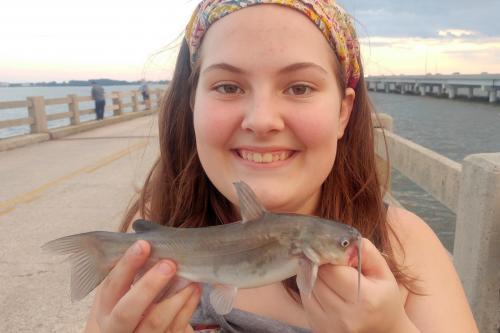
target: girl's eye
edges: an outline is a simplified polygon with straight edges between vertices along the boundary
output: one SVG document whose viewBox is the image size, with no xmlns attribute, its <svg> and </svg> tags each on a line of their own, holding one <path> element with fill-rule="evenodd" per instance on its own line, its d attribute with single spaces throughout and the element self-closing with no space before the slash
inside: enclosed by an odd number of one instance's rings
<svg viewBox="0 0 500 333">
<path fill-rule="evenodd" d="M 231 84 L 223 84 L 216 87 L 215 88 L 216 91 L 223 94 L 238 94 L 242 93 L 242 91 L 238 86 Z"/>
<path fill-rule="evenodd" d="M 292 86 L 286 90 L 286 93 L 292 95 L 300 96 L 303 95 L 307 95 L 311 93 L 312 92 L 312 88 L 309 86 L 301 84 L 297 85 Z"/>
</svg>

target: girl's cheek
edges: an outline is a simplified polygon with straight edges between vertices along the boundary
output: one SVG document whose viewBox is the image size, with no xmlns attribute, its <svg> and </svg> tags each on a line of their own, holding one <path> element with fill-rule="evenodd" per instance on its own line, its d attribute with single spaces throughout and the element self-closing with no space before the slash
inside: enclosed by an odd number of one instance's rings
<svg viewBox="0 0 500 333">
<path fill-rule="evenodd" d="M 194 117 L 194 125 L 197 138 L 205 141 L 205 143 L 216 144 L 222 144 L 229 140 L 230 135 L 238 125 L 236 117 L 236 110 L 232 110 L 222 103 L 215 103 L 213 102 L 209 103 L 205 102 L 195 106 Z"/>
<path fill-rule="evenodd" d="M 336 142 L 338 127 L 338 121 L 332 115 L 322 112 L 315 113 L 311 111 L 308 116 L 300 117 L 296 117 L 289 122 L 289 124 L 293 131 L 302 142 L 307 145 L 316 144 L 325 144 L 331 143 L 334 139 Z"/>
</svg>

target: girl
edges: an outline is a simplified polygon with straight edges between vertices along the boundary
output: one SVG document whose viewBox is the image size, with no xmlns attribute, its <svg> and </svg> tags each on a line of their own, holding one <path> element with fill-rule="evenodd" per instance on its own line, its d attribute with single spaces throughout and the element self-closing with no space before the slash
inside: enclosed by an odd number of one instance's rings
<svg viewBox="0 0 500 333">
<path fill-rule="evenodd" d="M 126 253 L 98 289 L 87 325 L 88 332 L 192 332 L 200 321 L 210 325 L 217 324 L 223 331 L 318 332 L 473 332 L 477 330 L 458 277 L 444 248 L 431 230 L 416 216 L 404 210 L 385 206 L 382 201 L 382 185 L 376 176 L 371 117 L 372 110 L 363 78 L 358 42 L 349 18 L 333 0 L 205 0 L 199 5 L 190 22 L 179 54 L 174 76 L 160 112 L 160 157 L 149 175 L 140 198 L 129 212 L 121 230 L 127 231 L 134 216 L 140 216 L 164 225 L 179 227 L 199 227 L 227 223 L 238 220 L 238 202 L 232 183 L 241 180 L 249 184 L 269 211 L 317 215 L 352 225 L 363 234 L 361 297 L 358 301 L 356 271 L 354 267 L 324 265 L 320 267 L 312 298 L 301 297 L 293 279 L 254 289 L 239 290 L 235 302 L 235 310 L 224 318 L 209 316 L 210 310 L 204 301 L 200 302 L 202 291 L 199 285 L 190 285 L 175 295 L 158 303 L 153 300 L 175 274 L 175 262 L 164 260 L 151 269 L 131 288 L 135 276 L 147 259 L 151 249 L 147 242 L 139 241 Z"/>
</svg>

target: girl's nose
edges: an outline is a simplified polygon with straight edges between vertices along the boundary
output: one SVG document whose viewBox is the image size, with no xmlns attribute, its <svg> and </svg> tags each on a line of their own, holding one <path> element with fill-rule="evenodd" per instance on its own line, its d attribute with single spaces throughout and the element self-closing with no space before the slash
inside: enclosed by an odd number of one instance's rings
<svg viewBox="0 0 500 333">
<path fill-rule="evenodd" d="M 278 106 L 276 99 L 271 96 L 257 96 L 248 103 L 244 112 L 244 117 L 241 126 L 243 130 L 250 131 L 259 136 L 263 136 L 281 131 L 285 126 L 284 120 Z"/>
</svg>

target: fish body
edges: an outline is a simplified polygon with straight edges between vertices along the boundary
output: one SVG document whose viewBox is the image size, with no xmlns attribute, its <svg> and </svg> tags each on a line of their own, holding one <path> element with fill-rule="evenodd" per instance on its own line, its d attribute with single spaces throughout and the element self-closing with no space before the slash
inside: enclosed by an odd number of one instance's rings
<svg viewBox="0 0 500 333">
<path fill-rule="evenodd" d="M 211 302 L 218 313 L 226 313 L 230 311 L 238 288 L 253 288 L 277 282 L 296 275 L 299 289 L 307 295 L 311 293 L 316 277 L 318 266 L 325 263 L 346 265 L 357 245 L 358 263 L 361 263 L 359 247 L 361 236 L 357 230 L 349 226 L 329 220 L 309 215 L 285 214 L 268 212 L 262 206 L 248 185 L 241 182 L 235 184 L 240 201 L 242 221 L 229 224 L 199 228 L 179 228 L 167 227 L 143 220 L 136 220 L 133 225 L 134 233 L 119 233 L 98 231 L 64 237 L 45 244 L 44 248 L 60 254 L 70 254 L 73 263 L 72 276 L 72 299 L 77 300 L 83 298 L 101 282 L 129 247 L 139 239 L 149 241 L 152 251 L 145 270 L 161 259 L 169 258 L 175 261 L 177 265 L 178 286 L 187 282 L 198 282 L 212 284 L 214 288 L 210 296 Z M 171 290 L 175 290 L 176 286 L 170 286 Z"/>
</svg>

